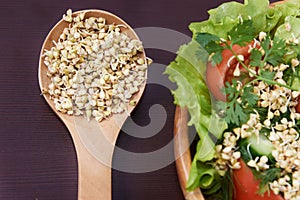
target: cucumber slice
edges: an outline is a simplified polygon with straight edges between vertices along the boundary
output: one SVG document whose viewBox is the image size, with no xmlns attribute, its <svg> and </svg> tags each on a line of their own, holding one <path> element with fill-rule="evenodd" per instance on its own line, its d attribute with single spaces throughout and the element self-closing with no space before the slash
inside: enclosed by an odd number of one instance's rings
<svg viewBox="0 0 300 200">
<path fill-rule="evenodd" d="M 246 142 L 248 146 L 250 143 L 250 147 L 254 154 L 258 154 L 256 155 L 261 156 L 265 155 L 267 156 L 271 155 L 273 148 L 274 148 L 270 140 L 262 133 L 258 136 L 257 136 L 254 134 L 253 134 L 249 137 L 245 139 L 245 144 Z"/>
</svg>

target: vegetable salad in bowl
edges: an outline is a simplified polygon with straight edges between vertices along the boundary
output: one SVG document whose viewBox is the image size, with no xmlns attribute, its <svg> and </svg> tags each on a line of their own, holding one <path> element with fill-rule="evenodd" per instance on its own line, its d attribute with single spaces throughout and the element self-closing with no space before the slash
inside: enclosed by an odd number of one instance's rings
<svg viewBox="0 0 300 200">
<path fill-rule="evenodd" d="M 169 75 L 169 79 L 177 84 L 178 88 L 172 92 L 178 106 L 187 108 L 190 116 L 189 124 L 194 126 L 198 134 L 197 146 L 190 169 L 186 190 L 191 191 L 199 187 L 204 195 L 214 199 L 300 199 L 300 68 L 299 64 L 300 56 L 300 0 L 294 0 L 283 1 L 270 5 L 268 0 L 245 0 L 244 4 L 233 2 L 225 3 L 216 8 L 209 11 L 210 16 L 208 20 L 201 22 L 192 22 L 189 27 L 193 34 L 193 38 L 191 42 L 181 47 L 176 58 L 166 69 L 165 73 Z"/>
</svg>

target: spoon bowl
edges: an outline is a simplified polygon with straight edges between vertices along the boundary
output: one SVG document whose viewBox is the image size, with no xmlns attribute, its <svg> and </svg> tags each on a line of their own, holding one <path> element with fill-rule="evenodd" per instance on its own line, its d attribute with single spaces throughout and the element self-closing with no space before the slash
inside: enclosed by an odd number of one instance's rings
<svg viewBox="0 0 300 200">
<path fill-rule="evenodd" d="M 113 152 L 117 138 L 123 124 L 137 104 L 133 106 L 128 104 L 127 106 L 127 110 L 121 114 L 112 114 L 112 116 L 100 122 L 100 123 L 93 120 L 88 121 L 82 116 L 75 116 L 64 114 L 56 110 L 54 103 L 48 94 L 42 92 L 46 101 L 52 109 L 64 123 L 70 132 L 76 151 L 78 163 L 78 199 L 84 199 L 91 200 L 95 199 L 102 200 L 111 200 L 111 172 Z M 53 41 L 58 41 L 60 35 L 69 24 L 65 20 L 61 20 L 51 29 L 44 42 L 40 53 L 38 75 L 40 89 L 43 91 L 51 82 L 50 78 L 47 75 L 47 68 L 44 62 L 43 54 L 45 49 L 50 50 L 54 45 Z M 124 33 L 132 39 L 140 40 L 133 29 L 124 21 L 115 15 L 105 11 L 99 10 L 83 10 L 72 13 L 72 16 L 76 16 L 84 11 L 85 15 L 85 18 L 94 17 L 101 17 L 106 19 L 107 24 L 113 24 L 122 25 L 119 27 L 122 33 Z M 132 99 L 138 102 L 140 99 L 145 88 L 146 82 L 144 82 L 139 88 L 138 92 L 132 96 Z M 146 56 L 144 50 L 140 56 L 146 62 Z M 144 76 L 147 77 L 147 71 Z"/>
</svg>

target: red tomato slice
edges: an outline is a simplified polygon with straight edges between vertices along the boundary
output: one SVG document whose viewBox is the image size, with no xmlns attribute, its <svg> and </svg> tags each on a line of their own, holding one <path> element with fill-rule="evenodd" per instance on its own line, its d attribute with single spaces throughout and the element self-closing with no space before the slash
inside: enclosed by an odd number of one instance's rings
<svg viewBox="0 0 300 200">
<path fill-rule="evenodd" d="M 284 199 L 281 195 L 275 195 L 271 190 L 268 194 L 266 191 L 263 196 L 259 194 L 258 193 L 259 185 L 259 181 L 255 179 L 254 175 L 252 173 L 251 169 L 245 164 L 243 160 L 240 159 L 241 167 L 240 169 L 234 170 L 233 171 L 233 180 L 235 188 L 234 198 L 232 199 L 237 200 L 284 200 Z"/>
<path fill-rule="evenodd" d="M 296 112 L 299 113 L 300 113 L 300 97 L 298 97 L 298 104 L 296 106 Z"/>
<path fill-rule="evenodd" d="M 230 50 L 226 49 L 222 52 L 222 59 L 221 63 L 216 66 L 212 66 L 212 64 L 208 62 L 206 73 L 206 82 L 209 89 L 212 95 L 218 100 L 222 101 L 226 101 L 226 97 L 222 91 L 222 87 L 223 89 L 226 82 L 231 82 L 233 77 L 233 73 L 238 63 L 238 61 L 234 58 L 233 57 L 234 55 Z M 244 63 L 247 64 L 249 63 L 250 52 L 249 51 L 251 45 L 252 47 L 254 42 L 253 42 L 248 45 L 242 47 L 238 45 L 233 45 L 232 50 L 238 55 L 243 55 L 245 60 Z M 248 71 L 245 69 L 240 65 L 239 68 L 241 72 L 241 73 L 246 72 Z M 259 48 L 259 44 L 258 46 L 257 44 L 255 48 Z"/>
</svg>

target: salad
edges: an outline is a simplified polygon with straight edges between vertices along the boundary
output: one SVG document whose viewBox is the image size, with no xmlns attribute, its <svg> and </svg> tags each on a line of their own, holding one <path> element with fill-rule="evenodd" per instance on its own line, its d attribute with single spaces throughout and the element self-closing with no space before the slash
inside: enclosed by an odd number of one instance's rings
<svg viewBox="0 0 300 200">
<path fill-rule="evenodd" d="M 193 40 L 179 48 L 176 59 L 167 66 L 165 73 L 169 75 L 169 79 L 177 84 L 177 89 L 172 92 L 174 96 L 174 103 L 189 110 L 190 118 L 189 124 L 194 126 L 198 134 L 197 148 L 193 160 L 186 189 L 190 192 L 199 186 L 203 194 L 213 199 L 300 199 L 300 65 L 300 37 L 300 0 L 287 0 L 270 5 L 269 0 L 245 0 L 244 4 L 236 2 L 229 2 L 209 11 L 209 19 L 202 22 L 192 22 L 189 27 L 193 34 Z"/>
</svg>

